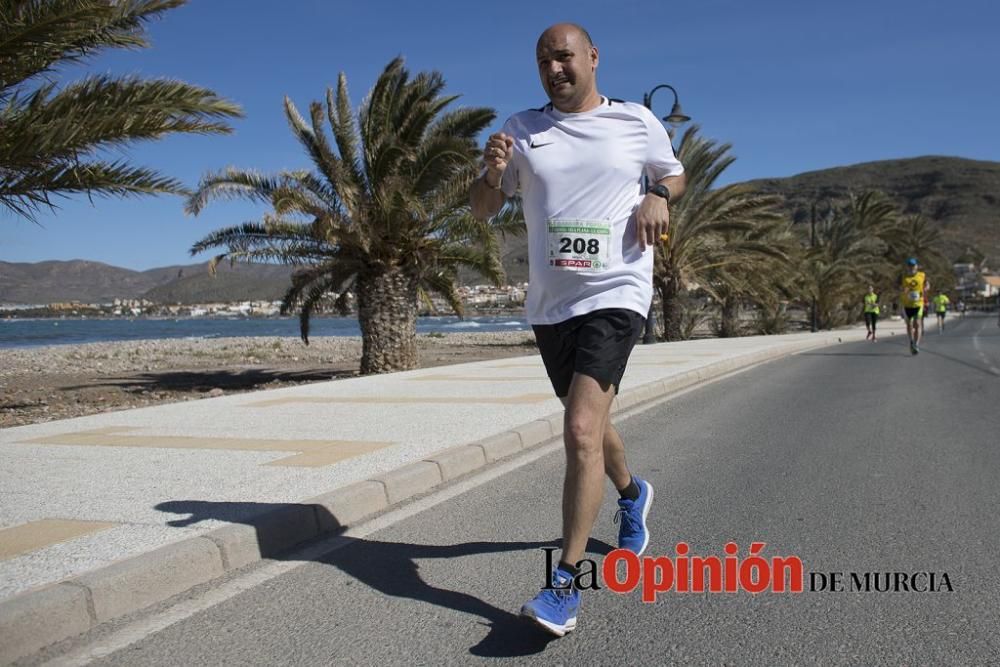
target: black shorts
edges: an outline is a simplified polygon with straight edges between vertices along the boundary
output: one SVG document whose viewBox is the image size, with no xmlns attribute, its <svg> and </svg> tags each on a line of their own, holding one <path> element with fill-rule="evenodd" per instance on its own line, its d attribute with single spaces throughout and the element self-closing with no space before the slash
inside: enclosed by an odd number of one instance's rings
<svg viewBox="0 0 1000 667">
<path fill-rule="evenodd" d="M 915 319 L 921 316 L 922 307 L 904 307 L 905 314 L 907 319 Z"/>
<path fill-rule="evenodd" d="M 643 330 L 646 317 L 627 309 L 602 309 L 550 325 L 534 325 L 533 330 L 548 375 L 557 396 L 561 398 L 568 396 L 570 386 L 574 373 L 579 373 L 593 378 L 603 384 L 614 385 L 616 395 L 630 355 Z"/>
<path fill-rule="evenodd" d="M 878 313 L 870 312 L 865 312 L 864 316 L 866 324 L 871 325 L 876 324 L 878 320 Z"/>
<path fill-rule="evenodd" d="M 938 311 L 937 314 L 938 317 L 942 319 L 944 319 L 946 314 L 946 311 Z"/>
</svg>

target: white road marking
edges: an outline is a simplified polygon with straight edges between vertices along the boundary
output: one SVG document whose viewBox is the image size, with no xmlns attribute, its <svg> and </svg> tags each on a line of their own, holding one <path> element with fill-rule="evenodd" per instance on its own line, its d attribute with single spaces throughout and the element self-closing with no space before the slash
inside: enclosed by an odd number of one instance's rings
<svg viewBox="0 0 1000 667">
<path fill-rule="evenodd" d="M 1000 376 L 1000 369 L 992 361 L 982 349 L 980 345 L 979 333 L 982 332 L 989 320 L 987 319 L 982 322 L 978 330 L 973 336 L 973 345 L 983 362 L 989 367 L 990 371 L 996 375 Z"/>
</svg>

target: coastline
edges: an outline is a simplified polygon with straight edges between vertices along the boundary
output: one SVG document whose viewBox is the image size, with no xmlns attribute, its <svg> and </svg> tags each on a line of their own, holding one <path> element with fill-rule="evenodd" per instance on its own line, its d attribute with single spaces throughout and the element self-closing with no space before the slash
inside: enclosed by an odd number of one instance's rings
<svg viewBox="0 0 1000 667">
<path fill-rule="evenodd" d="M 297 337 L 182 338 L 88 343 L 0 349 L 0 428 L 50 421 L 132 408 L 358 376 L 362 345 L 360 337 L 327 336 L 312 338 L 308 347 Z M 418 367 L 423 368 L 477 361 L 537 354 L 532 331 L 417 335 Z"/>
</svg>

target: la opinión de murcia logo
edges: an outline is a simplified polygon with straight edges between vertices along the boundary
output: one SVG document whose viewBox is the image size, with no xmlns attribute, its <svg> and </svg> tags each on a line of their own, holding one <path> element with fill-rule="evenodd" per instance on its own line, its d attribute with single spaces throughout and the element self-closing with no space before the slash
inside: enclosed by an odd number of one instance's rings
<svg viewBox="0 0 1000 667">
<path fill-rule="evenodd" d="M 809 572 L 810 592 L 954 592 L 948 572 L 913 572 L 886 571 L 882 572 Z"/>
<path fill-rule="evenodd" d="M 576 563 L 577 573 L 571 585 L 579 590 L 607 588 L 622 595 L 640 589 L 642 602 L 653 603 L 661 593 L 752 593 L 853 592 L 953 592 L 950 578 L 946 572 L 807 572 L 799 556 L 774 556 L 769 559 L 762 555 L 766 542 L 752 542 L 747 553 L 741 558 L 739 547 L 734 541 L 724 544 L 724 556 L 690 554 L 690 546 L 685 542 L 677 542 L 674 557 L 640 557 L 625 549 L 615 549 L 606 556 L 600 566 L 592 559 L 584 559 Z M 554 568 L 553 555 L 558 549 L 554 547 L 543 547 L 546 557 L 545 589 L 567 588 L 555 585 L 552 579 Z"/>
</svg>

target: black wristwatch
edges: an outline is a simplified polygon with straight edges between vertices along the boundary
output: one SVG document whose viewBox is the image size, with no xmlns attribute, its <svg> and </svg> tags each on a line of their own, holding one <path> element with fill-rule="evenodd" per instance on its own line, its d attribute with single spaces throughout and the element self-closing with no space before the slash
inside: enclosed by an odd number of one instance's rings
<svg viewBox="0 0 1000 667">
<path fill-rule="evenodd" d="M 669 203 L 671 198 L 669 189 L 665 185 L 659 184 L 654 184 L 647 189 L 647 194 L 653 194 L 659 196 L 663 198 Z"/>
</svg>

